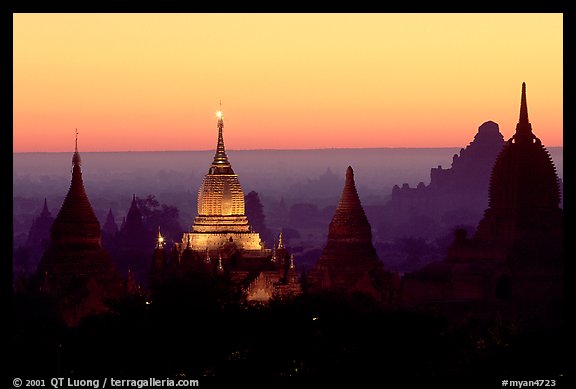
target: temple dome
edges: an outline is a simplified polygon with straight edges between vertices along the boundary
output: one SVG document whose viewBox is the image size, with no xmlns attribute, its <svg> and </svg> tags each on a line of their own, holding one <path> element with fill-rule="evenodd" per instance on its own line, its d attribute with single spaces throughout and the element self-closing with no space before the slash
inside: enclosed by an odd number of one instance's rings
<svg viewBox="0 0 576 389">
<path fill-rule="evenodd" d="M 480 240 L 491 241 L 510 242 L 535 236 L 544 231 L 558 230 L 561 224 L 560 195 L 559 182 L 555 167 L 550 155 L 539 139 L 532 131 L 532 126 L 528 119 L 528 112 L 526 100 L 526 86 L 523 82 L 519 120 L 515 133 L 506 143 L 496 160 L 492 170 L 489 193 L 489 205 L 475 235 Z"/>
<path fill-rule="evenodd" d="M 244 196 L 243 190 L 238 179 L 237 175 L 209 174 L 205 176 L 198 193 L 198 215 L 207 216 L 220 216 L 243 215 L 245 211 Z"/>
<path fill-rule="evenodd" d="M 490 183 L 490 195 L 489 204 L 490 208 L 512 209 L 525 208 L 557 208 L 560 203 L 560 193 L 558 179 L 555 166 L 549 153 L 538 138 L 533 134 L 531 124 L 528 120 L 528 115 L 526 99 L 526 87 L 524 82 L 522 88 L 520 115 L 514 136 L 510 138 L 497 158 L 492 173 Z"/>
</svg>

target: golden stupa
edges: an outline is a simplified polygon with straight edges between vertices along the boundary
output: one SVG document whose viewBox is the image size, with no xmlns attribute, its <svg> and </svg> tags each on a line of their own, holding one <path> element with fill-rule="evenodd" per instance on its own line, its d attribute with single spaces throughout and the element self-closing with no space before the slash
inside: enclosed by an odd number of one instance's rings
<svg viewBox="0 0 576 389">
<path fill-rule="evenodd" d="M 182 242 L 183 247 L 189 247 L 193 250 L 219 250 L 225 245 L 234 243 L 239 250 L 260 250 L 265 249 L 258 233 L 252 231 L 245 213 L 244 192 L 236 174 L 233 170 L 226 154 L 223 137 L 223 116 L 221 110 L 217 114 L 218 141 L 214 159 L 198 191 L 197 216 L 192 227 L 192 231 L 183 235 Z"/>
</svg>

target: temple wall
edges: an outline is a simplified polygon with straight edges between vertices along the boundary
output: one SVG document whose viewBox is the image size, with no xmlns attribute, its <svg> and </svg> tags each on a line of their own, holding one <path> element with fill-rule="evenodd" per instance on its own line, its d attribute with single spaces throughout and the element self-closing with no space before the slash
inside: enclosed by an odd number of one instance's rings
<svg viewBox="0 0 576 389">
<path fill-rule="evenodd" d="M 204 250 L 207 248 L 210 250 L 215 250 L 220 248 L 229 243 L 235 243 L 238 248 L 242 250 L 261 250 L 262 247 L 259 233 L 254 232 L 238 233 L 191 233 L 184 233 L 182 240 L 183 247 L 186 247 L 189 238 L 192 250 Z"/>
</svg>

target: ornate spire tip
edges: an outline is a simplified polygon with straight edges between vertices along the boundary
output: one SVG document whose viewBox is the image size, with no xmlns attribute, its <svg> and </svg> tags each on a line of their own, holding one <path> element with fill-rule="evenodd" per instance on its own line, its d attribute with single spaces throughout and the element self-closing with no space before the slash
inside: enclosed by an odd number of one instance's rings
<svg viewBox="0 0 576 389">
<path fill-rule="evenodd" d="M 524 81 L 522 84 L 521 102 L 519 120 L 520 123 L 529 123 L 528 114 L 527 104 L 526 93 L 526 84 Z"/>
<path fill-rule="evenodd" d="M 346 177 L 347 181 L 349 179 L 353 179 L 354 177 L 354 172 L 351 166 L 348 166 L 346 173 Z"/>
<path fill-rule="evenodd" d="M 72 164 L 74 166 L 79 166 L 81 165 L 81 161 L 80 156 L 78 150 L 78 131 L 76 127 L 75 132 L 75 151 L 73 155 Z"/>
</svg>

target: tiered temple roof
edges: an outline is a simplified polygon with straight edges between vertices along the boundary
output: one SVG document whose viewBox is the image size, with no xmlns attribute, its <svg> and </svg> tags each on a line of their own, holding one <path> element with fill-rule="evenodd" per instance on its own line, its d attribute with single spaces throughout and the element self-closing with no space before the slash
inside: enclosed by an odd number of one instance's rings
<svg viewBox="0 0 576 389">
<path fill-rule="evenodd" d="M 330 224 L 327 243 L 312 273 L 312 277 L 316 285 L 321 288 L 342 289 L 350 291 L 357 290 L 370 291 L 377 296 L 384 285 L 382 266 L 372 242 L 372 235 L 371 228 L 361 204 L 355 185 L 353 168 L 348 167 L 346 173 L 346 179 L 340 200 L 332 220 Z"/>
<path fill-rule="evenodd" d="M 197 209 L 198 215 L 195 219 L 191 233 L 185 233 L 182 242 L 182 246 L 186 246 L 190 240 L 191 249 L 203 251 L 207 248 L 214 250 L 220 249 L 225 245 L 232 242 L 241 250 L 259 250 L 263 249 L 259 234 L 251 231 L 248 219 L 245 214 L 244 192 L 236 174 L 233 170 L 226 154 L 223 137 L 224 121 L 220 110 L 217 114 L 218 141 L 214 158 L 198 192 L 198 204 Z"/>
<path fill-rule="evenodd" d="M 72 161 L 72 177 L 71 184 L 62 206 L 52 225 L 51 234 L 51 241 L 38 267 L 37 276 L 43 285 L 50 284 L 50 291 L 44 287 L 42 291 L 53 293 L 59 300 L 63 317 L 68 324 L 75 324 L 83 317 L 90 314 L 102 312 L 108 310 L 103 301 L 120 293 L 122 285 L 121 280 L 108 254 L 101 245 L 101 236 L 100 225 L 90 203 L 84 187 L 82 176 L 80 156 L 76 144 L 76 148 Z"/>
</svg>

